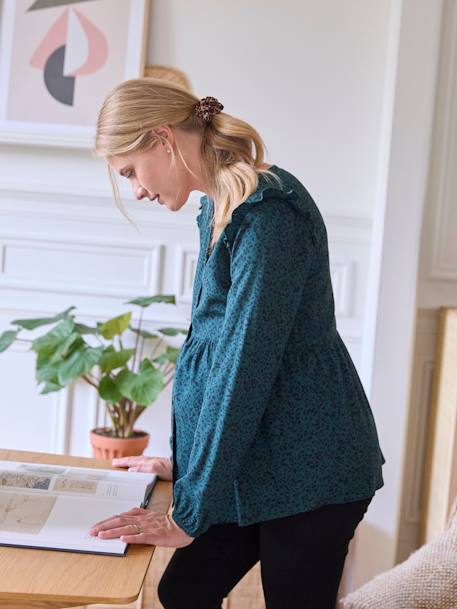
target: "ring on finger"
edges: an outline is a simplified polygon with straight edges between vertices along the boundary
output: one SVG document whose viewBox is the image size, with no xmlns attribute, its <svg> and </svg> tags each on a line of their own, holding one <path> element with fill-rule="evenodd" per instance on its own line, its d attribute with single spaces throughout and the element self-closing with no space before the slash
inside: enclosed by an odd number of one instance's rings
<svg viewBox="0 0 457 609">
<path fill-rule="evenodd" d="M 133 523 L 132 526 L 134 526 L 136 530 L 137 534 L 140 534 L 144 532 L 143 526 L 141 524 Z"/>
</svg>

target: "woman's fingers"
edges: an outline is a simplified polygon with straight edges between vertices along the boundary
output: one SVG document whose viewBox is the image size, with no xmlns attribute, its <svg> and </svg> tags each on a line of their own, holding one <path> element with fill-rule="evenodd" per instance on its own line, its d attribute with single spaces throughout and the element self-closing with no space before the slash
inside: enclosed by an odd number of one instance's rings
<svg viewBox="0 0 457 609">
<path fill-rule="evenodd" d="M 150 538 L 151 538 L 150 534 L 142 533 L 135 535 L 127 534 L 123 534 L 120 536 L 122 541 L 129 544 L 132 543 L 146 544 L 150 544 Z"/>
<path fill-rule="evenodd" d="M 116 467 L 127 467 L 129 472 L 130 471 L 149 473 L 157 474 L 162 479 L 170 481 L 172 480 L 172 467 L 171 458 L 157 457 L 140 456 L 135 456 L 119 458 L 114 458 L 112 461 L 112 465 Z"/>
<path fill-rule="evenodd" d="M 95 536 L 101 531 L 110 529 L 116 527 L 124 526 L 132 521 L 132 516 L 137 516 L 143 515 L 149 511 L 142 508 L 133 508 L 128 511 L 121 514 L 117 514 L 96 523 L 89 529 L 89 535 Z"/>
<path fill-rule="evenodd" d="M 144 464 L 139 464 L 132 466 L 128 466 L 128 471 L 135 471 L 140 472 L 153 473 L 153 469 L 154 469 L 151 463 L 142 463 Z"/>
<path fill-rule="evenodd" d="M 142 455 L 136 455 L 138 456 L 133 456 L 118 458 L 112 458 L 112 465 L 114 466 L 121 467 L 125 467 L 139 463 L 143 462 L 149 458 Z"/>
<path fill-rule="evenodd" d="M 99 538 L 106 539 L 116 538 L 120 537 L 124 535 L 135 536 L 140 534 L 138 530 L 134 524 L 126 524 L 121 526 L 104 530 L 99 531 L 98 536 Z"/>
<path fill-rule="evenodd" d="M 126 523 L 126 519 L 130 517 L 130 521 L 133 514 L 123 513 L 125 514 L 115 514 L 115 515 L 95 523 L 89 530 L 92 535 L 96 535 L 100 531 L 113 528 L 115 526 L 119 526 Z"/>
</svg>

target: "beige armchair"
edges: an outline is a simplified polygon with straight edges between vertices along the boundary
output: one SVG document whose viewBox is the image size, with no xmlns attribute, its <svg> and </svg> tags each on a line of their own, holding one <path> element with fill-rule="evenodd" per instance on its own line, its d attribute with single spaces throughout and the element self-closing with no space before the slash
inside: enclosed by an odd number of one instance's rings
<svg viewBox="0 0 457 609">
<path fill-rule="evenodd" d="M 404 561 L 391 569 L 375 577 L 358 589 L 340 599 L 339 604 L 339 609 L 455 609 L 457 605 L 457 500 L 454 500 L 444 531 L 414 552 Z"/>
</svg>

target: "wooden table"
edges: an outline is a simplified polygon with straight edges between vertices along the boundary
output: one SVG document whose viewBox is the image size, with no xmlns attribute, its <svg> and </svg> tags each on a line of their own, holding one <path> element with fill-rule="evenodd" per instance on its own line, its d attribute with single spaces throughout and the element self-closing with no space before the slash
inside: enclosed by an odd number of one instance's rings
<svg viewBox="0 0 457 609">
<path fill-rule="evenodd" d="M 24 548 L 0 547 L 0 609 L 53 609 L 101 603 L 105 604 L 124 604 L 135 601 L 139 596 L 145 576 L 155 549 L 153 545 L 130 545 L 124 558 L 99 555 Z M 0 460 L 25 461 L 46 464 L 112 469 L 110 460 L 94 459 L 24 451 L 0 450 Z M 148 508 L 160 513 L 167 513 L 171 504 L 172 483 L 157 479 Z"/>
</svg>

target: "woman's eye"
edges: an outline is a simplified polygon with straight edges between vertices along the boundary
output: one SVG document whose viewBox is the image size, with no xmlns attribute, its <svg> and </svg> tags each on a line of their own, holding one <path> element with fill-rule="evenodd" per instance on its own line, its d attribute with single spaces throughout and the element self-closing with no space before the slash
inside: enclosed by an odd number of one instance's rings
<svg viewBox="0 0 457 609">
<path fill-rule="evenodd" d="M 134 174 L 133 170 L 129 170 L 131 171 L 125 172 L 125 177 L 129 179 Z"/>
</svg>

